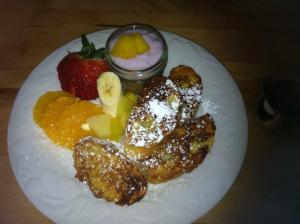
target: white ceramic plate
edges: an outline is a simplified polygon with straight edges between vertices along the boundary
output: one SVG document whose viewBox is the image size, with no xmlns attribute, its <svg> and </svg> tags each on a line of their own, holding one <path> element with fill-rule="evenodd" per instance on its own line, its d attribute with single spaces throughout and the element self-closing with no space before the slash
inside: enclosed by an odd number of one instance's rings
<svg viewBox="0 0 300 224">
<path fill-rule="evenodd" d="M 60 148 L 52 143 L 35 124 L 32 118 L 32 109 L 38 97 L 47 91 L 54 90 L 60 90 L 56 69 L 59 61 L 70 51 L 80 50 L 81 44 L 80 39 L 76 39 L 61 47 L 52 53 L 35 68 L 25 82 L 17 95 L 10 118 L 8 132 L 8 145 L 10 162 L 17 180 L 25 194 L 36 207 L 44 214 L 57 223 L 186 223 L 190 223 L 204 214 L 216 204 L 222 198 L 234 181 L 242 164 L 247 144 L 247 120 L 242 97 L 236 85 L 230 75 L 221 63 L 203 48 L 188 40 L 168 32 L 162 32 L 167 42 L 169 50 L 169 60 L 164 74 L 169 74 L 170 69 L 180 64 L 190 65 L 201 75 L 204 87 L 202 108 L 199 110 L 199 114 L 208 112 L 213 115 L 217 128 L 214 146 L 202 164 L 192 172 L 163 184 L 155 185 L 150 185 L 146 195 L 141 201 L 131 206 L 119 206 L 94 197 L 87 186 L 74 178 L 75 172 L 71 151 Z M 95 43 L 96 47 L 103 47 L 112 30 L 105 30 L 88 35 L 89 39 Z"/>
</svg>

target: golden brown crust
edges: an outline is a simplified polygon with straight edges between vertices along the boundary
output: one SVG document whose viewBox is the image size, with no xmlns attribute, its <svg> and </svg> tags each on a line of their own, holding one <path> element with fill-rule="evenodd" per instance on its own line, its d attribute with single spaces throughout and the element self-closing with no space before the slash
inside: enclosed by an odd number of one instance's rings
<svg viewBox="0 0 300 224">
<path fill-rule="evenodd" d="M 177 88 L 172 81 L 164 77 L 155 77 L 146 84 L 137 102 L 136 106 L 134 106 L 130 114 L 125 132 L 124 144 L 128 150 L 136 148 L 138 152 L 140 148 L 148 148 L 158 143 L 166 136 L 172 132 L 176 127 L 180 117 L 180 109 L 182 98 Z"/>
<path fill-rule="evenodd" d="M 194 117 L 195 117 L 200 105 L 203 86 L 202 85 L 202 81 L 200 77 L 194 70 L 194 69 L 188 66 L 183 65 L 179 65 L 179 66 L 173 68 L 170 72 L 170 74 L 168 78 L 178 87 L 179 91 L 182 95 L 183 103 L 181 107 L 181 123 L 183 123 Z"/>
<path fill-rule="evenodd" d="M 184 65 L 180 65 L 175 67 L 170 71 L 170 73 L 169 78 L 174 82 L 176 86 L 183 88 L 190 88 L 197 85 L 202 83 L 200 76 L 194 71 L 194 69 L 188 66 Z"/>
<path fill-rule="evenodd" d="M 130 163 L 126 157 L 121 153 L 117 149 L 111 142 L 105 141 L 101 141 L 95 138 L 90 137 L 84 139 L 76 145 L 73 156 L 75 161 L 76 177 L 81 181 L 87 182 L 91 190 L 96 197 L 105 199 L 108 201 L 113 201 L 117 204 L 122 205 L 130 205 L 141 199 L 145 195 L 147 188 L 147 181 L 140 171 L 134 164 Z"/>
<path fill-rule="evenodd" d="M 128 155 L 136 159 L 143 159 L 154 154 L 152 148 L 157 148 L 157 145 L 179 125 L 184 123 L 195 117 L 199 107 L 202 91 L 202 82 L 200 76 L 190 67 L 181 65 L 172 69 L 168 78 L 164 77 L 155 77 L 145 84 L 141 94 L 138 99 L 137 104 L 133 109 L 129 117 L 125 136 L 122 140 Z M 170 119 L 157 122 L 157 117 L 164 112 L 159 105 L 155 105 L 155 101 L 159 101 L 162 106 L 164 102 L 169 102 L 169 105 L 173 103 L 177 107 Z M 151 112 L 151 105 L 154 105 L 152 109 L 156 111 L 156 115 Z M 172 113 L 171 108 L 169 108 L 170 113 Z"/>
<path fill-rule="evenodd" d="M 210 150 L 214 141 L 215 130 L 216 130 L 213 118 L 208 114 L 197 118 L 178 127 L 159 144 L 151 148 L 153 154 L 147 158 L 139 161 L 143 170 L 146 175 L 148 182 L 153 183 L 159 183 L 167 181 L 181 175 L 186 172 L 190 172 L 200 164 L 206 156 L 206 155 Z"/>
</svg>

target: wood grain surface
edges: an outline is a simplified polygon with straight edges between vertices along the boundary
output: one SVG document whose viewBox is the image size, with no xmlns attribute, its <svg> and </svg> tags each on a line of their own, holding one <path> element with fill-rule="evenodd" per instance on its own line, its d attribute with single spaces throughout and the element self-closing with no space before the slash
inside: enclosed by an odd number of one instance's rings
<svg viewBox="0 0 300 224">
<path fill-rule="evenodd" d="M 297 72 L 297 65 L 299 61 L 299 27 L 297 14 L 294 13 L 294 5 L 289 13 L 282 5 L 269 6 L 253 1 L 251 5 L 245 1 L 185 1 L 134 0 L 84 1 L 48 0 L 8 1 L 0 0 L 0 21 L 1 25 L 0 42 L 0 139 L 1 143 L 0 158 L 0 223 L 53 223 L 36 209 L 21 191 L 12 172 L 9 162 L 7 144 L 7 125 L 13 103 L 19 89 L 32 70 L 49 54 L 57 48 L 82 34 L 135 22 L 150 24 L 160 29 L 170 31 L 194 41 L 207 49 L 223 63 L 236 82 L 242 94 L 247 111 L 249 126 L 249 138 L 246 157 L 240 174 L 227 194 L 212 210 L 194 222 L 199 223 L 295 223 L 300 220 L 298 209 L 300 205 L 299 183 L 300 165 L 298 165 L 300 144 L 299 123 L 292 121 L 285 121 L 278 124 L 263 124 L 257 119 L 256 108 L 261 96 L 261 79 L 265 74 L 272 73 Z"/>
</svg>

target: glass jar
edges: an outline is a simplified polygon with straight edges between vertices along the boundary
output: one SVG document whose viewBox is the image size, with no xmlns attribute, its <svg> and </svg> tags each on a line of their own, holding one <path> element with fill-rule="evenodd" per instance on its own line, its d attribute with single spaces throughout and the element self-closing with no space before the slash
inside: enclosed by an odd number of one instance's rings
<svg viewBox="0 0 300 224">
<path fill-rule="evenodd" d="M 142 88 L 143 84 L 148 80 L 154 76 L 162 75 L 168 60 L 168 51 L 166 42 L 164 38 L 160 32 L 152 26 L 141 24 L 129 24 L 121 27 L 114 31 L 109 37 L 106 43 L 106 59 L 109 65 L 111 71 L 115 72 L 121 79 L 122 84 L 124 89 L 132 92 L 139 93 Z M 133 33 L 139 33 L 143 36 L 145 41 L 149 44 L 150 48 L 149 52 L 139 55 L 133 58 L 127 59 L 119 58 L 111 54 L 111 52 L 118 39 L 121 34 L 125 34 L 129 35 Z"/>
</svg>

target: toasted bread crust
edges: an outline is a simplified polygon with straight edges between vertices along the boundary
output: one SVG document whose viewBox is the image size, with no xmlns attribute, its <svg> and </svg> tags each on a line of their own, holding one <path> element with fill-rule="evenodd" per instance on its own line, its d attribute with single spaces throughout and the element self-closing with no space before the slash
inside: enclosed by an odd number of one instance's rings
<svg viewBox="0 0 300 224">
<path fill-rule="evenodd" d="M 195 117 L 200 105 L 201 101 L 201 97 L 203 88 L 202 81 L 199 75 L 195 72 L 193 68 L 184 65 L 180 65 L 173 68 L 170 72 L 169 78 L 178 88 L 182 96 L 181 116 L 181 124 Z"/>
<path fill-rule="evenodd" d="M 146 84 L 139 98 L 138 98 L 136 106 L 134 106 L 129 116 L 127 127 L 125 133 L 124 144 L 128 146 L 128 149 L 137 147 L 144 148 L 148 148 L 158 143 L 166 136 L 172 132 L 176 128 L 180 114 L 179 115 L 182 99 L 181 94 L 171 80 L 164 77 L 155 77 Z"/>
<path fill-rule="evenodd" d="M 198 166 L 202 162 L 213 145 L 215 132 L 216 128 L 213 119 L 208 113 L 202 116 L 197 118 L 196 119 L 178 127 L 159 144 L 151 148 L 153 154 L 145 159 L 139 161 L 143 170 L 146 175 L 148 182 L 153 183 L 158 183 L 165 182 L 176 177 L 181 175 L 186 172 L 190 172 Z"/>
<path fill-rule="evenodd" d="M 176 87 L 181 96 L 180 101 L 180 107 L 177 116 L 176 128 L 171 132 L 164 135 L 161 141 L 146 147 L 138 147 L 134 145 L 125 145 L 128 156 L 137 160 L 150 183 L 159 183 L 167 181 L 184 173 L 189 172 L 195 168 L 201 163 L 212 146 L 214 139 L 215 127 L 213 118 L 208 114 L 198 118 L 195 118 L 197 112 L 201 101 L 202 88 L 202 81 L 200 77 L 191 67 L 181 65 L 172 69 L 168 78 L 161 77 L 157 79 L 152 80 L 145 86 L 139 101 L 138 107 L 144 107 L 152 99 L 152 95 L 157 93 L 155 90 L 165 84 L 166 80 L 171 80 Z M 133 118 L 128 124 L 129 128 L 134 122 Z M 163 100 L 161 97 L 159 100 Z"/>
<path fill-rule="evenodd" d="M 178 125 L 182 125 L 195 117 L 198 110 L 201 99 L 202 89 L 202 82 L 200 76 L 190 67 L 181 65 L 172 69 L 168 78 L 164 77 L 155 77 L 145 84 L 142 92 L 135 106 L 130 114 L 123 143 L 129 156 L 138 159 L 144 159 L 155 153 L 153 148 L 157 148 L 157 145 L 173 131 Z M 159 123 L 151 122 L 156 119 L 149 109 L 149 105 L 156 100 L 160 102 L 165 102 L 173 96 L 171 103 L 177 104 L 178 106 L 172 115 L 171 119 L 163 120 Z M 143 128 L 141 132 L 135 130 L 135 125 L 142 124 Z M 157 112 L 156 117 L 160 113 L 161 109 L 159 107 L 154 108 Z M 145 125 L 143 126 L 143 124 L 151 123 L 151 125 Z M 159 128 L 154 129 L 155 126 L 159 126 Z"/>
<path fill-rule="evenodd" d="M 188 66 L 184 65 L 180 65 L 175 67 L 170 71 L 169 77 L 175 84 L 177 86 L 183 88 L 191 88 L 202 83 L 202 81 L 200 77 L 195 71 L 194 69 Z"/>
<path fill-rule="evenodd" d="M 122 205 L 129 205 L 141 199 L 145 195 L 147 188 L 147 182 L 145 178 L 137 167 L 126 159 L 125 155 L 122 155 L 112 143 L 107 141 L 101 141 L 95 138 L 90 137 L 84 139 L 75 146 L 74 154 L 75 168 L 77 172 L 75 177 L 82 181 L 86 181 L 94 195 L 99 198 L 103 198 L 109 201 L 113 201 L 117 204 Z"/>
</svg>

